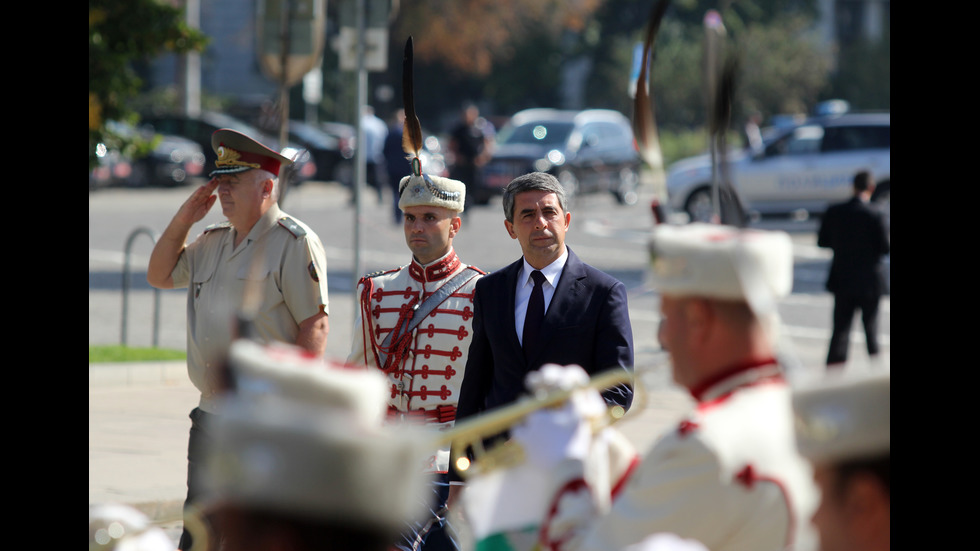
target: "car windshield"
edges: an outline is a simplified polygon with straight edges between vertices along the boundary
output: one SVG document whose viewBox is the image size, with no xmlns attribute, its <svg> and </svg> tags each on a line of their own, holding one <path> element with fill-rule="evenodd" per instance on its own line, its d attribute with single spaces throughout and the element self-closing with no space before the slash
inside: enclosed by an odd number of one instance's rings
<svg viewBox="0 0 980 551">
<path fill-rule="evenodd" d="M 331 140 L 336 140 L 326 134 L 304 124 L 290 121 L 289 126 L 290 132 L 300 140 L 308 143 L 314 146 L 322 148 L 327 148 L 331 147 Z"/>
<path fill-rule="evenodd" d="M 570 122 L 544 121 L 536 121 L 517 126 L 506 125 L 498 134 L 498 143 L 505 144 L 527 144 L 560 145 L 565 143 L 574 128 L 574 124 Z"/>
</svg>

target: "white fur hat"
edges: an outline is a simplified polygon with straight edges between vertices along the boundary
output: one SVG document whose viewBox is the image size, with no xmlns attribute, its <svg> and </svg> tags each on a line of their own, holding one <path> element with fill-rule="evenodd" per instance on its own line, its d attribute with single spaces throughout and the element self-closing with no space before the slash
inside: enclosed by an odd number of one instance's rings
<svg viewBox="0 0 980 551">
<path fill-rule="evenodd" d="M 401 426 L 396 430 L 383 425 L 386 411 L 387 383 L 378 371 L 341 367 L 310 356 L 297 347 L 282 344 L 262 345 L 242 339 L 232 344 L 229 357 L 236 389 L 222 400 L 213 425 L 214 442 L 206 461 L 206 495 L 202 505 L 206 509 L 228 502 L 256 506 L 289 514 L 396 531 L 421 513 L 426 481 L 422 468 L 425 458 L 431 453 L 436 439 L 421 427 Z"/>
<path fill-rule="evenodd" d="M 413 206 L 434 206 L 443 207 L 459 213 L 463 212 L 465 199 L 466 187 L 464 183 L 457 180 L 422 173 L 424 174 L 407 176 L 400 181 L 399 188 L 400 199 L 398 205 L 400 209 Z"/>
<path fill-rule="evenodd" d="M 793 275 L 792 241 L 785 232 L 740 229 L 730 226 L 700 223 L 683 225 L 662 224 L 655 226 L 649 243 L 650 259 L 650 284 L 662 294 L 681 296 L 699 296 L 730 300 L 746 300 L 759 315 L 774 312 L 777 299 L 787 296 L 792 291 Z"/>
<path fill-rule="evenodd" d="M 853 373 L 845 371 L 838 376 L 830 376 L 823 380 L 803 385 L 794 390 L 792 399 L 795 416 L 797 446 L 801 454 L 816 463 L 834 462 L 853 459 L 867 459 L 888 455 L 890 451 L 890 372 Z"/>
</svg>

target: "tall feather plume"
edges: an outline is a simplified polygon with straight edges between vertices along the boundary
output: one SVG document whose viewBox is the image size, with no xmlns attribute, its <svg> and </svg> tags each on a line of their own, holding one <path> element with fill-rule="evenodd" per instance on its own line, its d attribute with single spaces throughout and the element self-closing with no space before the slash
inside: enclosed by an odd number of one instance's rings
<svg viewBox="0 0 980 551">
<path fill-rule="evenodd" d="M 717 209 L 718 221 L 722 224 L 744 227 L 748 224 L 748 217 L 733 184 L 727 157 L 727 135 L 731 120 L 732 106 L 734 101 L 736 77 L 739 67 L 737 55 L 727 47 L 726 32 L 719 13 L 712 10 L 705 17 L 706 35 L 705 51 L 706 59 L 706 85 L 708 89 L 708 128 L 713 157 L 717 156 L 717 166 L 714 183 L 717 187 Z"/>
<path fill-rule="evenodd" d="M 719 157 L 719 195 L 720 219 L 721 223 L 741 227 L 745 227 L 749 221 L 739 196 L 734 188 L 731 178 L 731 172 L 727 157 L 727 131 L 730 124 L 738 63 L 737 58 L 733 55 L 726 58 L 718 84 L 718 88 L 715 98 L 715 115 L 716 119 L 712 124 L 716 128 Z"/>
<path fill-rule="evenodd" d="M 405 46 L 403 61 L 403 76 L 402 80 L 403 96 L 403 106 L 405 113 L 405 119 L 402 143 L 403 150 L 407 153 L 414 175 L 421 175 L 421 161 L 419 157 L 423 144 L 421 125 L 416 113 L 414 104 L 413 75 L 413 40 L 410 35 Z"/>
<path fill-rule="evenodd" d="M 662 222 L 665 217 L 663 210 L 667 202 L 663 159 L 655 119 L 655 114 L 648 88 L 648 68 L 656 36 L 661 22 L 668 6 L 670 0 L 661 0 L 654 7 L 648 22 L 639 75 L 636 83 L 632 124 L 638 151 L 641 157 L 653 173 L 655 201 L 653 206 L 654 216 L 657 222 Z"/>
</svg>

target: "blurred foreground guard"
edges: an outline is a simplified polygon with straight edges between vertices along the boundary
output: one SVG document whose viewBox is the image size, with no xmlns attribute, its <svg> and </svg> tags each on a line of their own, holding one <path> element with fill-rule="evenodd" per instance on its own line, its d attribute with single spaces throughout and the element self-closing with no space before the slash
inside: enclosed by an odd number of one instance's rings
<svg viewBox="0 0 980 551">
<path fill-rule="evenodd" d="M 849 201 L 830 206 L 822 218 L 818 234 L 818 246 L 832 249 L 834 254 L 826 285 L 827 290 L 834 294 L 833 329 L 826 363 L 829 368 L 841 367 L 847 360 L 852 322 L 856 311 L 860 308 L 865 335 L 867 351 L 872 360 L 878 357 L 879 351 L 877 335 L 880 298 L 886 291 L 883 257 L 890 252 L 890 241 L 884 214 L 869 202 L 876 188 L 871 172 L 861 171 L 853 177 L 853 196 Z"/>
<path fill-rule="evenodd" d="M 147 272 L 148 283 L 158 288 L 187 288 L 187 355 L 189 377 L 201 393 L 200 404 L 190 414 L 192 422 L 188 452 L 188 506 L 196 501 L 200 447 L 208 440 L 208 423 L 213 415 L 225 359 L 236 332 L 235 318 L 245 314 L 256 339 L 297 344 L 316 356 L 323 354 L 329 329 L 326 258 L 321 240 L 307 225 L 280 210 L 278 203 L 280 167 L 292 162 L 249 137 L 224 128 L 212 134 L 212 146 L 218 156 L 210 181 L 196 190 L 179 209 L 152 250 Z M 207 214 L 217 200 L 227 221 L 210 226 L 193 242 L 186 244 L 191 227 Z M 186 529 L 179 548 L 188 551 L 192 543 Z"/>
<path fill-rule="evenodd" d="M 554 550 L 616 551 L 635 545 L 654 534 L 667 533 L 695 541 L 714 551 L 802 550 L 813 541 L 808 520 L 818 501 L 810 467 L 795 449 L 790 391 L 774 347 L 778 299 L 789 294 L 792 284 L 792 246 L 788 234 L 705 224 L 655 226 L 651 242 L 651 279 L 661 296 L 660 342 L 669 354 L 674 381 L 688 390 L 698 403 L 694 413 L 656 443 L 635 467 L 610 471 L 622 475 L 623 481 L 613 480 L 609 512 L 587 520 L 586 526 L 574 526 L 583 508 L 573 486 L 560 489 L 537 532 L 540 544 Z M 547 456 L 547 450 L 536 450 L 539 445 L 561 450 L 544 437 L 522 439 L 530 458 Z M 558 477 L 574 446 L 565 445 L 566 453 L 552 461 L 551 476 Z M 479 504 L 467 500 L 467 514 L 478 515 Z M 543 410 L 538 414 L 558 417 L 568 412 Z M 562 426 L 561 420 L 551 420 L 552 426 Z M 515 439 L 522 432 L 515 426 Z"/>
<path fill-rule="evenodd" d="M 608 515 L 598 521 L 579 549 L 598 550 L 619 549 L 655 532 L 671 532 L 700 542 L 713 551 L 754 551 L 796 548 L 811 538 L 808 520 L 817 500 L 809 466 L 797 452 L 794 443 L 790 390 L 776 356 L 777 301 L 790 293 L 792 286 L 792 245 L 788 234 L 697 223 L 684 226 L 657 225 L 650 240 L 652 286 L 661 294 L 661 323 L 658 338 L 670 357 L 673 380 L 689 391 L 698 403 L 693 414 L 651 448 Z"/>
<path fill-rule="evenodd" d="M 417 469 L 405 468 L 425 458 L 428 430 L 405 426 L 395 430 L 383 426 L 387 386 L 381 374 L 322 362 L 294 346 L 278 344 L 263 346 L 241 339 L 231 347 L 230 364 L 236 387 L 219 402 L 220 414 L 213 425 L 214 439 L 207 453 L 205 485 L 200 508 L 209 531 L 209 551 L 279 550 L 386 551 L 405 522 L 421 514 L 419 503 L 427 481 Z"/>
<path fill-rule="evenodd" d="M 796 437 L 799 450 L 814 466 L 814 476 L 821 493 L 820 504 L 812 519 L 818 531 L 822 551 L 880 551 L 890 549 L 890 372 L 869 374 L 834 376 L 823 382 L 800 387 L 793 394 L 793 404 L 796 415 Z"/>
</svg>

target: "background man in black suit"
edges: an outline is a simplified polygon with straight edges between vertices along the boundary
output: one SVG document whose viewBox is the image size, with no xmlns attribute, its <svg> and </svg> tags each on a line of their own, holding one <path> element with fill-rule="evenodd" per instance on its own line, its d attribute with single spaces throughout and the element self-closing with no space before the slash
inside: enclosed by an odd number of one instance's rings
<svg viewBox="0 0 980 551">
<path fill-rule="evenodd" d="M 882 257 L 890 252 L 890 238 L 883 213 L 869 204 L 876 184 L 869 171 L 860 171 L 853 178 L 854 196 L 849 201 L 830 206 L 823 217 L 818 235 L 818 246 L 832 249 L 834 254 L 826 286 L 827 290 L 834 294 L 833 330 L 827 358 L 827 367 L 838 367 L 846 362 L 852 321 L 856 310 L 861 309 L 868 353 L 873 358 L 878 355 L 877 327 L 880 298 L 885 291 Z"/>
<path fill-rule="evenodd" d="M 475 288 L 473 334 L 458 404 L 457 421 L 512 402 L 524 393 L 526 374 L 548 363 L 581 365 L 590 376 L 611 369 L 633 370 L 633 341 L 625 287 L 623 283 L 580 260 L 563 241 L 572 216 L 566 211 L 564 191 L 557 179 L 548 174 L 537 172 L 515 178 L 504 191 L 503 200 L 506 228 L 510 236 L 520 242 L 523 257 L 510 265 L 481 279 Z M 545 312 L 534 344 L 525 342 L 524 322 L 533 288 L 531 271 L 541 271 L 546 281 L 542 284 Z M 607 404 L 629 409 L 633 395 L 632 385 L 623 384 L 605 390 L 602 394 Z"/>
</svg>

